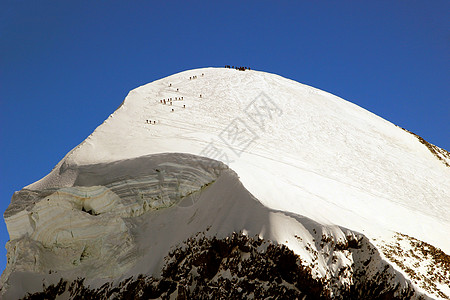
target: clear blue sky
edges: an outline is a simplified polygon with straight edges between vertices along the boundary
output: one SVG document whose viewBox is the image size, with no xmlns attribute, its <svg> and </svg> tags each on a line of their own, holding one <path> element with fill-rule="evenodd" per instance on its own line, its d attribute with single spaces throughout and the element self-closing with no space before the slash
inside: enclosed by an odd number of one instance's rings
<svg viewBox="0 0 450 300">
<path fill-rule="evenodd" d="M 421 136 L 430 142 L 450 150 L 449 98 L 450 90 L 450 1 L 414 1 L 225 1 L 223 5 L 215 1 L 35 1 L 1 0 L 0 8 L 0 212 L 4 213 L 14 192 L 46 175 L 68 151 L 81 142 L 119 106 L 130 89 L 183 70 L 208 66 L 241 65 L 281 75 L 335 94 Z M 3 246 L 9 238 L 3 220 L 0 224 L 0 272 L 6 264 L 6 251 Z"/>
</svg>

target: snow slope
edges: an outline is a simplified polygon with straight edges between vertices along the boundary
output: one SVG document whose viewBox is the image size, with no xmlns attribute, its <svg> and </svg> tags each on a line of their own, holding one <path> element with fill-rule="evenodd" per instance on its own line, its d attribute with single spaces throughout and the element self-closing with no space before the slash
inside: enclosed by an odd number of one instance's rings
<svg viewBox="0 0 450 300">
<path fill-rule="evenodd" d="M 57 269 L 68 277 L 81 273 L 90 278 L 116 279 L 131 274 L 156 274 L 162 263 L 161 259 L 171 246 L 210 226 L 209 234 L 224 237 L 234 231 L 242 231 L 284 244 L 307 261 L 312 254 L 305 250 L 305 243 L 311 243 L 323 233 L 329 233 L 337 240 L 362 233 L 380 252 L 380 258 L 393 264 L 403 285 L 410 279 L 416 286 L 434 297 L 449 297 L 450 291 L 446 280 L 426 285 L 426 267 L 416 267 L 424 276 L 415 279 L 384 250 L 398 242 L 399 233 L 427 243 L 450 254 L 450 168 L 446 165 L 450 160 L 444 153 L 440 160 L 416 136 L 373 114 L 336 96 L 276 75 L 263 72 L 216 68 L 205 68 L 182 72 L 140 87 L 130 92 L 120 107 L 83 142 L 69 153 L 46 177 L 16 193 L 4 216 L 11 239 L 8 246 L 8 265 L 2 276 L 3 289 L 14 295 L 42 287 L 42 283 L 36 279 L 33 287 L 22 287 L 17 283 L 24 275 L 39 279 L 44 271 Z M 96 257 L 95 251 L 104 251 L 115 260 L 101 262 L 105 267 L 92 268 L 80 261 L 64 263 L 55 257 Z M 323 276 L 335 269 L 327 260 L 320 260 L 314 269 L 318 276 Z M 99 250 L 88 244 L 102 237 L 105 244 Z M 44 278 L 56 280 L 60 276 L 51 274 Z M 112 267 L 119 259 L 121 268 Z M 313 227 L 319 233 L 316 238 L 312 232 Z M 341 265 L 351 264 L 342 258 Z M 195 201 L 188 197 L 199 194 Z M 169 232 L 172 238 L 162 237 Z M 210 160 L 222 161 L 225 165 Z"/>
</svg>

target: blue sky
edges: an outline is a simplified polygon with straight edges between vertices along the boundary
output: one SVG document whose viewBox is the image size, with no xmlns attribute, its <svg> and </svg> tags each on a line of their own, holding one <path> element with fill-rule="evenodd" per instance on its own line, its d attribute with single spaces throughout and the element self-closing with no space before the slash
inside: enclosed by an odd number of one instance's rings
<svg viewBox="0 0 450 300">
<path fill-rule="evenodd" d="M 81 142 L 119 106 L 130 89 L 183 70 L 209 66 L 240 65 L 277 74 L 331 92 L 421 136 L 432 143 L 450 151 L 449 95 L 450 91 L 450 1 L 427 1 L 244 1 L 190 1 L 20 1 L 2 0 L 0 6 L 0 210 L 4 213 L 14 192 L 46 175 L 66 153 Z M 9 238 L 3 220 L 0 224 L 0 244 L 4 245 Z M 6 262 L 6 250 L 0 245 L 0 270 L 4 269 Z"/>
</svg>

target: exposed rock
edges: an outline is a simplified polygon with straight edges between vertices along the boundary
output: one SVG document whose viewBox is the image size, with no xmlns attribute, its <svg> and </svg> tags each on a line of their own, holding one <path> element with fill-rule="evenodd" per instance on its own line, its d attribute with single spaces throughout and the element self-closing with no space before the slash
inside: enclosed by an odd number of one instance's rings
<svg viewBox="0 0 450 300">
<path fill-rule="evenodd" d="M 85 286 L 83 278 L 68 282 L 62 279 L 57 284 L 45 287 L 43 291 L 28 295 L 24 299 L 54 298 L 58 295 L 64 295 L 69 299 L 207 299 L 364 299 L 418 299 L 423 297 L 409 284 L 403 287 L 394 281 L 395 271 L 386 263 L 374 256 L 365 261 L 357 259 L 362 248 L 375 249 L 368 244 L 366 239 L 361 239 L 357 248 L 348 245 L 345 250 L 338 246 L 335 251 L 349 251 L 356 260 L 348 274 L 351 278 L 350 285 L 342 285 L 324 278 L 316 278 L 312 275 L 311 270 L 300 257 L 283 245 L 279 245 L 257 238 L 249 238 L 242 234 L 235 233 L 225 239 L 207 238 L 202 234 L 191 238 L 168 254 L 161 274 L 158 278 L 142 275 L 131 277 L 115 285 L 108 283 L 96 289 Z"/>
</svg>

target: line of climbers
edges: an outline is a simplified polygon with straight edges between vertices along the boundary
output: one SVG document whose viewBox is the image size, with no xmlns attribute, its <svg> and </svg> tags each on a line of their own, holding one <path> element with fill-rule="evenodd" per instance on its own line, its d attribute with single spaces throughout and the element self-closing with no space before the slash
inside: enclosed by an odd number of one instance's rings
<svg viewBox="0 0 450 300">
<path fill-rule="evenodd" d="M 166 99 L 168 100 L 164 99 L 160 100 L 160 103 L 164 104 L 169 103 L 171 106 L 172 104 L 172 102 L 175 101 L 182 101 L 184 100 L 183 96 L 181 97 L 174 97 L 174 99 L 170 98 Z"/>
<path fill-rule="evenodd" d="M 180 97 L 174 97 L 174 101 L 172 98 L 162 99 L 161 98 L 160 103 L 165 105 L 166 104 L 172 105 L 173 103 L 171 102 L 176 101 L 180 101 L 184 100 L 184 97 L 182 96 Z M 146 120 L 147 125 L 148 124 L 156 124 L 156 121 L 153 121 L 153 123 L 152 122 L 151 120 Z M 197 76 L 195 75 L 189 77 L 189 80 L 196 79 L 197 79 Z M 172 87 L 172 83 L 169 83 L 169 87 Z M 179 91 L 179 87 L 175 90 L 178 92 Z M 172 107 L 171 112 L 174 112 L 174 110 Z M 183 105 L 183 108 L 186 108 L 186 105 Z M 202 73 L 201 76 L 204 76 L 204 73 Z M 202 97 L 201 93 L 200 95 L 200 99 Z"/>
<path fill-rule="evenodd" d="M 229 68 L 238 70 L 243 71 L 247 70 L 251 70 L 251 68 L 249 67 L 241 67 L 243 66 L 239 67 L 235 66 L 225 65 L 225 68 Z"/>
</svg>

